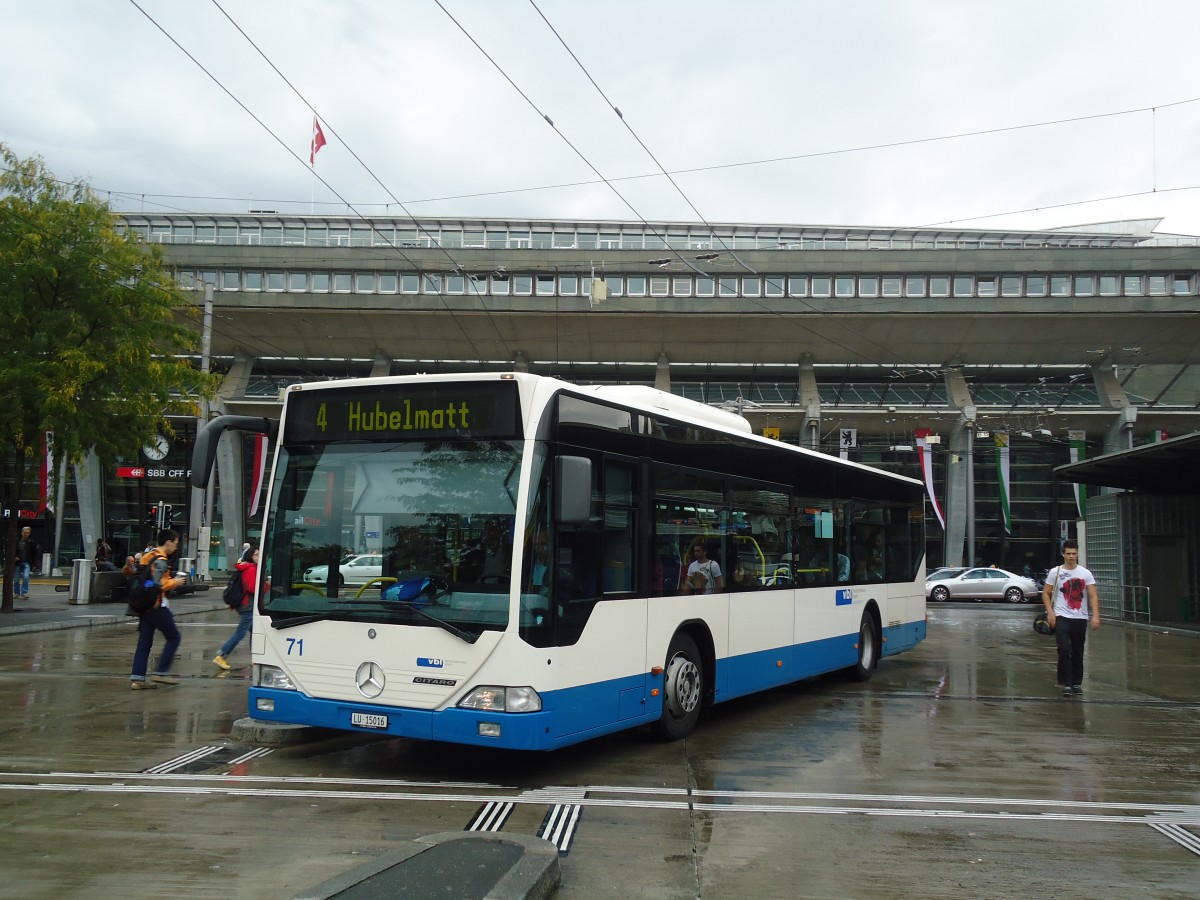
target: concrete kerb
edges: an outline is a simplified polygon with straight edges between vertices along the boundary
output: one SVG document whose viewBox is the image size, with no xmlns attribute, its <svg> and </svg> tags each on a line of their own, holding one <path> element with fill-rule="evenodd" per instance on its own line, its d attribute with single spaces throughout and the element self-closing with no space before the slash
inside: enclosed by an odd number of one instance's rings
<svg viewBox="0 0 1200 900">
<path fill-rule="evenodd" d="M 443 832 L 417 838 L 408 846 L 382 855 L 297 894 L 292 900 L 326 900 L 339 896 L 358 896 L 355 887 L 369 880 L 369 888 L 364 886 L 362 896 L 381 897 L 453 897 L 465 900 L 537 900 L 551 896 L 561 881 L 558 849 L 551 842 L 529 835 L 470 832 Z"/>
<path fill-rule="evenodd" d="M 229 736 L 234 742 L 266 746 L 289 746 L 328 736 L 335 733 L 331 730 L 310 726 L 259 720 L 252 717 L 244 717 L 233 722 Z"/>
<path fill-rule="evenodd" d="M 0 637 L 73 628 L 119 625 L 123 623 L 135 623 L 134 619 L 125 615 L 125 605 L 121 603 L 97 602 L 86 604 L 73 604 L 61 589 L 64 583 L 59 579 L 45 578 L 33 578 L 30 583 L 42 591 L 34 600 L 35 608 L 24 608 L 25 602 L 10 615 L 0 616 Z M 176 618 L 227 609 L 218 593 L 207 591 L 171 601 Z"/>
</svg>

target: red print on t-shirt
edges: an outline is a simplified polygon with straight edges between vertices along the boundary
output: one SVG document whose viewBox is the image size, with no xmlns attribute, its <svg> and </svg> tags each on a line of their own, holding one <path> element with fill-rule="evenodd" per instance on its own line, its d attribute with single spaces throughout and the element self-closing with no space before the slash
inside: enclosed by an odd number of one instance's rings
<svg viewBox="0 0 1200 900">
<path fill-rule="evenodd" d="M 1063 596 L 1066 601 L 1069 608 L 1075 610 L 1081 609 L 1086 587 L 1084 579 L 1080 578 L 1070 578 L 1062 582 L 1061 588 Z"/>
</svg>

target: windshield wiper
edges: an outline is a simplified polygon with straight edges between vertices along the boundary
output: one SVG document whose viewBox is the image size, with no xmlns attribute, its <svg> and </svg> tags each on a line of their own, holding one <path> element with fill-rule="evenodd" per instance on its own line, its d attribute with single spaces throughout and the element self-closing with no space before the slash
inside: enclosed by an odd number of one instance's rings
<svg viewBox="0 0 1200 900">
<path fill-rule="evenodd" d="M 377 610 L 387 611 L 399 607 L 413 612 L 435 623 L 440 627 L 467 643 L 474 644 L 481 635 L 460 628 L 430 613 L 408 601 L 393 601 L 389 602 L 375 601 L 357 601 L 354 609 L 361 609 L 368 606 Z M 278 630 L 325 620 L 330 620 L 345 617 L 354 610 L 338 610 L 328 612 L 294 617 L 281 620 L 272 620 L 272 627 Z"/>
<path fill-rule="evenodd" d="M 278 630 L 326 620 L 331 620 L 344 617 L 348 614 L 349 610 L 338 610 L 324 613 L 305 615 L 284 619 L 276 619 L 272 617 L 271 627 Z"/>
<path fill-rule="evenodd" d="M 409 601 L 395 601 L 389 606 L 397 606 L 408 609 L 430 620 L 445 630 L 467 643 L 472 644 L 478 640 L 480 634 L 461 629 L 451 623 L 433 615 Z"/>
</svg>

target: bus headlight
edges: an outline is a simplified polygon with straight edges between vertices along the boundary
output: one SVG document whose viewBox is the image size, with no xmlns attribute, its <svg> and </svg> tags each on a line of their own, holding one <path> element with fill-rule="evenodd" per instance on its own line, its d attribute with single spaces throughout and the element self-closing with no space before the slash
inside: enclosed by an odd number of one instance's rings
<svg viewBox="0 0 1200 900">
<path fill-rule="evenodd" d="M 253 675 L 253 684 L 258 687 L 270 688 L 284 690 L 296 690 L 297 688 L 290 678 L 281 668 L 269 665 L 255 664 Z"/>
<path fill-rule="evenodd" d="M 540 695 L 531 687 L 477 686 L 470 691 L 458 705 L 462 708 L 490 711 L 501 711 L 511 713 L 523 713 L 540 711 L 542 707 Z"/>
</svg>

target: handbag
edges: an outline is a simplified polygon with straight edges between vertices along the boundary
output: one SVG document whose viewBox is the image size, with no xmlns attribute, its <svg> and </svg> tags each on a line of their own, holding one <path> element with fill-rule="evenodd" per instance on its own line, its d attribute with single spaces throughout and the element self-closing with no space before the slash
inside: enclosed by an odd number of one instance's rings
<svg viewBox="0 0 1200 900">
<path fill-rule="evenodd" d="M 1048 623 L 1048 612 L 1044 609 L 1035 616 L 1032 626 L 1035 632 L 1045 635 L 1053 635 L 1056 629 Z M 1061 567 L 1059 565 L 1052 593 L 1052 603 L 1058 587 L 1059 579 L 1061 576 Z"/>
<path fill-rule="evenodd" d="M 1044 610 L 1036 615 L 1033 621 L 1033 628 L 1035 632 L 1045 635 L 1050 635 L 1054 634 L 1055 629 L 1048 624 L 1048 613 Z"/>
</svg>

